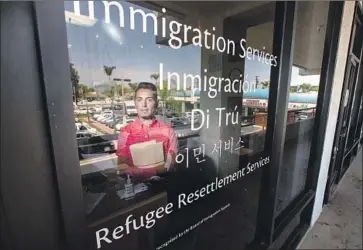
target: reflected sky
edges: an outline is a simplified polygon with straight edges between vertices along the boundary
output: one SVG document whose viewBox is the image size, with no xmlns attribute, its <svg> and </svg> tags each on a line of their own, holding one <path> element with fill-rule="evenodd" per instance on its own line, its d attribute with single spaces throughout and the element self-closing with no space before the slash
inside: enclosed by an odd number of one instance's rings
<svg viewBox="0 0 363 250">
<path fill-rule="evenodd" d="M 192 74 L 201 74 L 201 48 L 191 45 L 185 46 L 176 50 L 164 45 L 157 45 L 156 38 L 153 33 L 153 26 L 152 22 L 148 22 L 147 33 L 142 33 L 142 25 L 141 18 L 136 18 L 135 30 L 130 29 L 128 8 L 131 6 L 144 10 L 147 14 L 152 11 L 127 2 L 119 1 L 124 8 L 125 22 L 125 28 L 119 27 L 119 16 L 117 7 L 113 6 L 110 8 L 111 24 L 106 24 L 103 22 L 104 14 L 104 7 L 102 2 L 94 1 L 95 13 L 95 17 L 98 21 L 92 26 L 80 25 L 85 20 L 67 19 L 67 30 L 69 54 L 70 60 L 74 64 L 80 75 L 80 79 L 81 83 L 91 86 L 95 86 L 103 82 L 107 81 L 107 77 L 104 73 L 103 69 L 103 65 L 113 65 L 117 67 L 112 76 L 118 78 L 128 78 L 135 82 L 146 81 L 150 81 L 150 75 L 154 73 L 158 73 L 159 63 L 165 64 L 165 71 Z M 245 66 L 249 81 L 255 80 L 256 75 L 261 82 L 268 80 L 270 76 L 270 67 L 255 60 L 246 60 Z M 291 85 L 297 85 L 307 81 L 314 85 L 318 85 L 317 77 L 299 77 L 297 68 L 292 72 Z M 87 1 L 80 1 L 81 15 L 88 15 L 88 5 Z M 73 12 L 73 2 L 67 0 L 64 4 L 66 11 Z"/>
</svg>

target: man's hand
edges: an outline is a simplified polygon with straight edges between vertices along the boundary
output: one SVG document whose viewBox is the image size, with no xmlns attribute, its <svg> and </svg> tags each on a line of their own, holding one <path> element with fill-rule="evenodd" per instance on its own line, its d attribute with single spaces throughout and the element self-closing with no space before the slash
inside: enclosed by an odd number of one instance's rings
<svg viewBox="0 0 363 250">
<path fill-rule="evenodd" d="M 175 155 L 174 153 L 172 154 L 169 153 L 167 156 L 165 164 L 165 168 L 167 172 L 168 171 L 175 166 Z"/>
<path fill-rule="evenodd" d="M 134 176 L 138 178 L 145 178 L 147 179 L 157 175 L 157 171 L 156 168 L 148 168 L 144 169 L 142 168 L 138 168 L 133 166 L 131 167 L 130 167 L 125 170 L 125 174 L 132 176 Z"/>
<path fill-rule="evenodd" d="M 126 164 L 130 166 L 131 165 L 127 157 L 122 156 L 118 156 L 118 158 L 117 165 Z"/>
<path fill-rule="evenodd" d="M 129 160 L 125 157 L 118 157 L 118 165 L 126 164 L 128 166 L 127 168 L 122 170 L 126 175 L 128 175 L 143 179 L 148 179 L 159 174 L 163 174 L 167 172 L 170 168 L 174 166 L 175 157 L 172 155 L 168 154 L 165 164 L 151 168 L 140 168 L 133 166 L 129 162 Z"/>
</svg>

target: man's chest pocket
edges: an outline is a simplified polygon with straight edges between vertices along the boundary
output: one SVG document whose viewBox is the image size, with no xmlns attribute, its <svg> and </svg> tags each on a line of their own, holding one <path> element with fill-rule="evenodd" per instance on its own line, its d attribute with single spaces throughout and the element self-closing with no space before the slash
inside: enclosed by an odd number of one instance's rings
<svg viewBox="0 0 363 250">
<path fill-rule="evenodd" d="M 149 137 L 147 133 L 133 133 L 128 136 L 127 144 L 130 145 L 138 143 L 145 142 L 149 140 Z"/>
</svg>

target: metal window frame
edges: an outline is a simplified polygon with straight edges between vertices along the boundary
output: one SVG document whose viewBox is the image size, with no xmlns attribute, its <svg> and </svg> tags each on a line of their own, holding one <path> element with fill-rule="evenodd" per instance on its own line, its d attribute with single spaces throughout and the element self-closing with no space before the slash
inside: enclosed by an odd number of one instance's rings
<svg viewBox="0 0 363 250">
<path fill-rule="evenodd" d="M 279 78 L 278 87 L 271 84 L 270 95 L 270 100 L 276 105 L 276 109 L 272 108 L 271 112 L 276 112 L 275 117 L 271 117 L 268 124 L 269 129 L 274 129 L 274 133 L 267 134 L 275 137 L 267 139 L 266 147 L 271 148 L 271 154 L 272 158 L 270 167 L 264 170 L 262 182 L 269 184 L 261 188 L 258 218 L 258 229 L 254 244 L 258 244 L 260 248 L 275 247 L 280 247 L 283 245 L 290 245 L 287 241 L 291 240 L 296 242 L 296 237 L 292 235 L 295 232 L 301 234 L 306 231 L 310 222 L 320 166 L 320 161 L 322 154 L 327 122 L 326 115 L 329 109 L 336 58 L 340 32 L 341 21 L 344 2 L 336 2 L 332 1 L 329 5 L 329 11 L 325 39 L 321 73 L 316 113 L 313 131 L 313 139 L 309 162 L 305 188 L 284 210 L 278 217 L 275 213 L 276 193 L 276 189 L 279 182 L 279 173 L 281 170 L 281 166 L 286 128 L 286 122 L 285 117 L 280 117 L 287 113 L 286 96 L 288 97 L 288 90 L 290 81 L 285 80 L 291 75 L 291 58 L 288 53 L 284 55 L 283 51 L 293 51 L 293 47 L 294 43 L 286 45 L 283 40 L 288 38 L 282 34 L 278 34 L 278 28 L 284 26 L 283 33 L 287 33 L 295 42 L 295 18 L 290 14 L 296 10 L 294 6 L 288 5 L 288 3 L 280 3 L 286 5 L 277 9 L 276 15 L 286 16 L 281 20 L 278 20 L 278 16 L 275 22 L 286 22 L 288 25 L 280 24 L 275 27 L 276 37 L 276 41 L 281 41 L 282 49 L 280 58 L 281 62 L 282 73 Z M 287 237 L 282 235 L 290 225 L 289 224 L 298 216 L 302 217 L 299 223 L 299 228 L 294 229 Z M 283 8 L 285 12 L 283 15 Z"/>
<path fill-rule="evenodd" d="M 66 248 L 69 249 L 86 249 L 85 232 L 86 234 L 86 224 L 82 194 L 81 175 L 77 150 L 76 136 L 74 128 L 74 123 L 72 89 L 70 82 L 70 75 L 66 28 L 64 18 L 64 2 L 39 2 L 35 1 L 33 4 L 33 9 L 36 27 L 35 32 L 37 39 L 37 51 L 41 74 L 46 111 L 48 118 L 48 124 L 52 155 L 58 189 L 60 207 L 62 214 L 62 218 Z"/>
<path fill-rule="evenodd" d="M 327 25 L 327 29 L 325 37 L 325 44 L 324 48 L 321 74 L 319 88 L 317 103 L 317 110 L 312 143 L 313 146 L 311 150 L 309 163 L 308 174 L 309 177 L 307 181 L 305 191 L 312 190 L 316 190 L 318 175 L 318 170 L 320 166 L 320 162 L 323 152 L 323 146 L 326 134 L 327 116 L 328 116 L 333 83 L 337 52 L 339 42 L 340 32 L 344 2 L 340 1 L 335 2 L 333 0 L 330 4 Z"/>
<path fill-rule="evenodd" d="M 332 1 L 329 5 L 329 9 L 327 23 L 327 30 L 325 36 L 324 50 L 323 55 L 320 78 L 319 90 L 318 94 L 316 114 L 314 124 L 312 140 L 306 180 L 304 189 L 275 220 L 276 231 L 274 233 L 274 238 L 277 239 L 284 229 L 295 216 L 300 216 L 300 223 L 299 227 L 307 229 L 310 224 L 311 217 L 318 179 L 318 175 L 320 167 L 320 161 L 323 151 L 323 147 L 326 134 L 327 116 L 329 110 L 335 67 L 337 53 L 337 49 L 339 41 L 342 15 L 344 2 L 338 1 L 336 2 Z"/>
<path fill-rule="evenodd" d="M 300 216 L 300 227 L 306 229 L 310 224 L 311 217 L 318 179 L 318 175 L 320 167 L 320 161 L 323 151 L 323 147 L 326 134 L 327 116 L 329 110 L 335 66 L 340 33 L 342 15 L 344 2 L 338 1 L 336 2 L 332 1 L 329 5 L 329 9 L 327 23 L 327 30 L 325 36 L 324 50 L 321 69 L 319 89 L 316 110 L 310 154 L 305 185 L 304 189 L 284 210 L 280 215 L 276 217 L 275 222 L 276 231 L 274 233 L 274 239 L 277 239 L 282 232 L 294 217 Z"/>
<path fill-rule="evenodd" d="M 280 168 L 282 160 L 286 128 L 288 104 L 289 88 L 292 68 L 293 44 L 295 34 L 296 18 L 295 20 L 296 7 L 295 2 L 276 2 L 274 31 L 273 48 L 273 54 L 277 54 L 279 59 L 277 67 L 272 68 L 271 73 L 271 82 L 269 91 L 268 122 L 265 148 L 267 148 L 271 158 L 270 164 L 269 168 L 264 168 L 261 179 L 261 183 L 266 183 L 261 188 L 260 192 L 258 214 L 255 239 L 250 247 L 263 249 L 271 245 L 273 241 L 275 205 L 276 199 L 276 189 L 278 182 Z"/>
<path fill-rule="evenodd" d="M 337 160 L 334 160 L 335 157 L 334 152 L 334 148 L 339 146 L 337 143 L 337 138 L 340 134 L 342 119 L 344 109 L 342 109 L 343 101 L 344 103 L 343 97 L 343 93 L 340 101 L 339 109 L 338 120 L 336 124 L 336 129 L 334 141 L 333 146 L 333 151 L 331 155 L 331 159 L 329 169 L 324 198 L 324 204 L 328 203 L 331 197 L 331 194 L 333 194 L 337 185 L 340 181 L 345 172 L 343 166 L 344 157 L 342 154 L 340 162 L 340 166 L 336 169 Z M 355 2 L 354 13 L 355 17 L 353 17 L 352 24 L 349 41 L 349 48 L 347 54 L 348 54 L 346 62 L 347 67 L 344 74 L 344 83 L 349 71 L 349 65 L 351 65 L 350 59 L 358 59 L 352 52 L 354 44 L 354 36 L 356 31 L 355 28 L 355 22 L 357 22 L 357 19 L 362 18 L 363 13 L 363 9 L 361 5 L 357 1 Z M 362 65 L 362 56 L 363 50 L 361 52 L 361 56 L 360 60 Z M 351 149 L 357 148 L 358 145 L 354 145 Z M 359 68 L 358 70 L 357 80 L 359 80 Z M 343 92 L 345 88 L 349 88 L 343 84 Z M 363 69 L 361 64 L 360 68 Z"/>
</svg>

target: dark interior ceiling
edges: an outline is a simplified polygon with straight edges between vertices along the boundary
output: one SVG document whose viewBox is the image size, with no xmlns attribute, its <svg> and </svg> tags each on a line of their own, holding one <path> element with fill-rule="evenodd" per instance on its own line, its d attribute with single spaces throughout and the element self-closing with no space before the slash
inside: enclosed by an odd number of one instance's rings
<svg viewBox="0 0 363 250">
<path fill-rule="evenodd" d="M 260 24 L 274 21 L 275 11 L 275 4 L 274 2 L 270 2 L 254 8 L 244 12 L 242 12 L 228 18 L 228 21 L 238 22 L 242 24 L 243 26 L 248 27 L 254 26 Z"/>
<path fill-rule="evenodd" d="M 188 16 L 197 16 L 201 15 L 205 17 L 212 18 L 213 16 L 217 16 L 223 18 L 227 18 L 231 16 L 242 17 L 243 15 L 247 15 L 251 18 L 256 19 L 257 17 L 261 18 L 260 14 L 271 17 L 271 11 L 265 10 L 265 8 L 271 8 L 273 14 L 275 2 L 265 1 L 215 1 L 217 2 L 209 1 L 208 2 L 202 1 L 147 1 L 143 2 L 133 1 L 134 3 L 156 11 L 161 12 L 161 10 L 164 6 L 168 11 L 169 15 L 173 15 L 176 17 L 182 18 Z M 258 7 L 262 6 L 264 5 L 264 11 L 257 11 Z M 249 13 L 252 9 L 256 9 L 253 13 Z M 266 2 L 268 4 L 265 6 Z"/>
<path fill-rule="evenodd" d="M 177 1 L 179 2 L 175 2 L 175 4 L 183 8 L 197 11 L 201 13 L 205 13 L 209 15 L 214 15 L 223 12 L 227 11 L 227 10 L 235 8 L 237 5 L 241 3 L 242 2 L 230 1 L 218 1 L 214 2 L 210 1 L 207 3 L 203 1 Z M 248 2 L 245 3 L 248 4 Z"/>
</svg>

